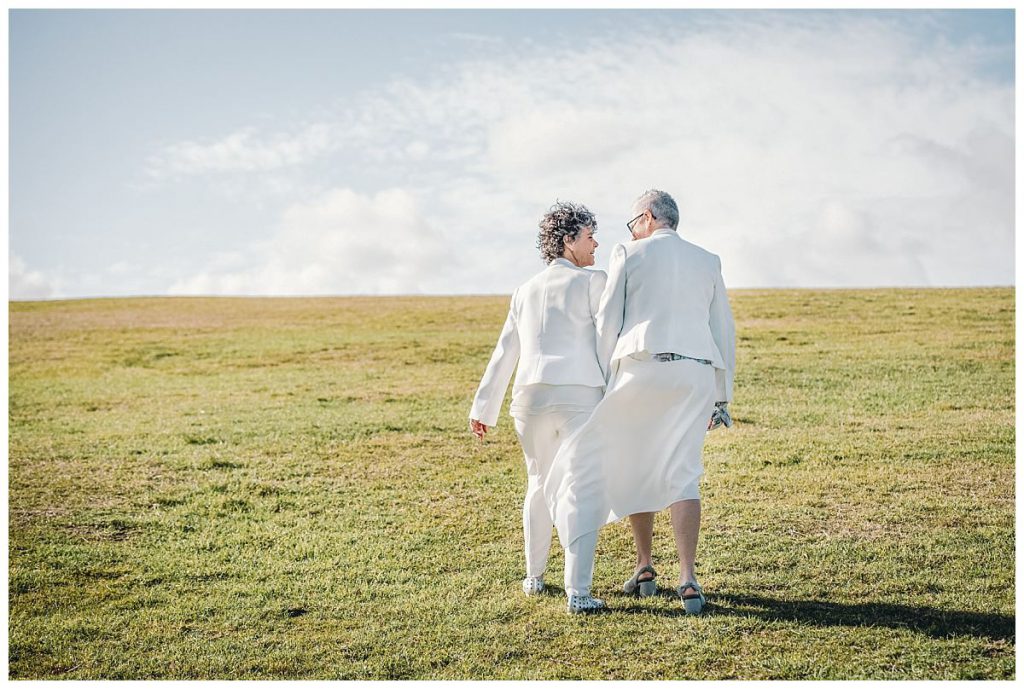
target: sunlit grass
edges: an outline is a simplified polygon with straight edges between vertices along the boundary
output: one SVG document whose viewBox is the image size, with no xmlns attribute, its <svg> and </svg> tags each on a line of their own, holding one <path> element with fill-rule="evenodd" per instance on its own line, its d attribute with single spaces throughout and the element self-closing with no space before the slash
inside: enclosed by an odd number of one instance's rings
<svg viewBox="0 0 1024 689">
<path fill-rule="evenodd" d="M 482 445 L 468 435 L 466 413 L 507 308 L 507 297 L 286 299 L 120 299 L 10 304 L 10 675 L 14 678 L 637 678 L 1002 678 L 1014 676 L 1014 293 L 1012 289 L 734 292 L 732 298 L 739 339 L 734 428 L 708 436 L 699 573 L 713 603 L 703 618 L 683 617 L 671 594 L 673 548 L 665 514 L 657 523 L 655 553 L 666 596 L 639 602 L 616 593 L 631 570 L 632 544 L 624 523 L 605 528 L 599 542 L 594 592 L 608 600 L 612 613 L 583 619 L 566 616 L 560 594 L 527 599 L 521 594 L 523 461 L 508 416 Z M 563 567 L 556 539 L 547 580 L 559 584 Z"/>
</svg>

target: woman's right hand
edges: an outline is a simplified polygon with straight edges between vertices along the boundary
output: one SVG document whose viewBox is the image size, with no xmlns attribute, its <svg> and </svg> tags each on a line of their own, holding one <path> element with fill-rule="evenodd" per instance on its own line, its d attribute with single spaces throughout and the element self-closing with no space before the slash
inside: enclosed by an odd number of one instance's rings
<svg viewBox="0 0 1024 689">
<path fill-rule="evenodd" d="M 479 421 L 480 420 L 472 419 L 470 421 L 470 427 L 471 431 L 478 439 L 482 440 L 484 436 L 488 430 L 488 427 Z"/>
</svg>

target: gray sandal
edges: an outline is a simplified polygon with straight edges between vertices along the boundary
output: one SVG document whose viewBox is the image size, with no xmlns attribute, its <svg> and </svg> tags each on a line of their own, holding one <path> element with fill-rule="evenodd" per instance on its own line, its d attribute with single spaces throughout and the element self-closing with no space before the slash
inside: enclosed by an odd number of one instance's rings
<svg viewBox="0 0 1024 689">
<path fill-rule="evenodd" d="M 623 591 L 628 594 L 637 594 L 642 597 L 649 597 L 655 595 L 656 591 L 656 584 L 655 579 L 657 574 L 653 567 L 649 565 L 636 571 L 632 577 L 623 584 Z M 638 578 L 644 573 L 651 573 L 651 578 L 642 581 Z"/>
<path fill-rule="evenodd" d="M 690 580 L 680 585 L 677 589 L 677 593 L 681 599 L 682 605 L 686 614 L 698 614 L 702 612 L 706 602 L 702 587 L 696 581 Z M 686 594 L 682 593 L 688 589 L 693 589 L 694 593 Z"/>
</svg>

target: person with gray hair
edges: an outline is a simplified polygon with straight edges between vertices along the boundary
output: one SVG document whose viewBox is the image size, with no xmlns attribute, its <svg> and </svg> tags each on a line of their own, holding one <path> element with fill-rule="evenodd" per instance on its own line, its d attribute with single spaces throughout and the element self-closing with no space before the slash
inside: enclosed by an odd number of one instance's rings
<svg viewBox="0 0 1024 689">
<path fill-rule="evenodd" d="M 527 486 L 523 510 L 523 525 L 526 567 L 523 590 L 529 596 L 545 590 L 544 575 L 552 537 L 553 522 L 544 489 L 553 459 L 561 444 L 584 423 L 603 394 L 605 375 L 598 361 L 595 320 L 607 274 L 587 267 L 594 265 L 596 218 L 584 205 L 558 201 L 540 220 L 537 246 L 548 267 L 514 291 L 506 320 L 469 412 L 471 432 L 482 440 L 490 427 L 495 426 L 512 372 L 516 370 L 510 411 L 526 462 Z M 596 530 L 591 537 L 581 539 L 574 549 L 566 549 L 565 588 L 569 613 L 595 612 L 604 608 L 604 602 L 590 596 Z"/>
<path fill-rule="evenodd" d="M 680 583 L 676 590 L 686 613 L 700 613 L 706 600 L 694 570 L 700 522 L 699 482 L 703 473 L 702 450 L 706 431 L 720 425 L 731 425 L 726 405 L 731 399 L 736 356 L 734 324 L 717 256 L 681 238 L 677 232 L 679 213 L 674 199 L 663 191 L 649 190 L 634 202 L 627 226 L 633 241 L 612 248 L 607 283 L 596 318 L 599 363 L 607 378 L 606 394 L 577 434 L 561 445 L 546 484 L 549 503 L 557 505 L 556 525 L 563 547 L 580 550 L 575 544 L 597 542 L 591 535 L 605 524 L 629 515 L 638 555 L 633 575 L 622 588 L 628 593 L 654 595 L 656 573 L 651 562 L 654 514 L 669 507 L 680 567 Z"/>
<path fill-rule="evenodd" d="M 634 203 L 634 210 L 642 211 L 629 222 L 638 225 L 641 218 L 649 216 L 656 225 L 645 225 L 645 228 L 665 227 L 677 231 L 679 219 L 679 211 L 675 200 L 666 192 L 651 189 L 645 192 Z M 638 238 L 634 230 L 629 229 L 634 238 Z M 649 236 L 651 229 L 645 236 Z"/>
</svg>

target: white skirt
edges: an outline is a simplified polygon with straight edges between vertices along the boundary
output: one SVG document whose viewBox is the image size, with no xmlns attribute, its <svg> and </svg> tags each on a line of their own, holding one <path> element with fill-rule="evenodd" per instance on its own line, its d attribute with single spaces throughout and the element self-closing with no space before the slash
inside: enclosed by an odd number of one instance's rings
<svg viewBox="0 0 1024 689">
<path fill-rule="evenodd" d="M 563 547 L 606 524 L 638 512 L 659 512 L 677 501 L 699 498 L 699 482 L 703 473 L 702 452 L 707 425 L 714 407 L 716 390 L 714 367 L 688 359 L 664 362 L 625 358 L 616 361 L 607 393 L 584 424 L 560 446 L 545 484 L 545 499 Z"/>
</svg>

